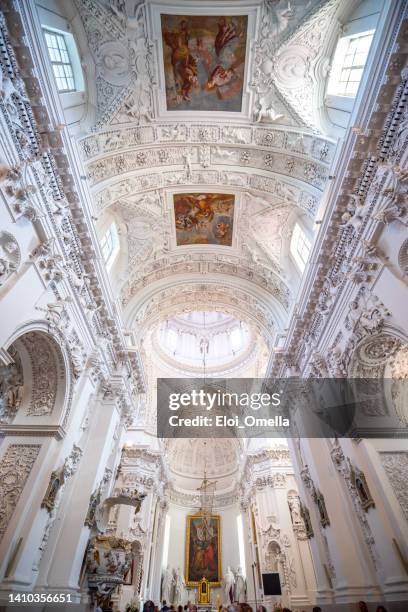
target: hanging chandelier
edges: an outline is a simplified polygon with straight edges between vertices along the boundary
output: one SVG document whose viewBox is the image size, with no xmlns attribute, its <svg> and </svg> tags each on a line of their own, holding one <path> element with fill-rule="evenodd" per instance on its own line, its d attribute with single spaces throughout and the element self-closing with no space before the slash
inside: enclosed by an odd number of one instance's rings
<svg viewBox="0 0 408 612">
<path fill-rule="evenodd" d="M 200 513 L 208 517 L 212 515 L 214 503 L 215 496 L 216 482 L 212 482 L 208 479 L 206 475 L 206 471 L 204 469 L 204 476 L 201 484 L 197 491 L 199 491 L 200 501 Z"/>
<path fill-rule="evenodd" d="M 210 481 L 207 477 L 206 471 L 204 467 L 203 480 L 197 490 L 199 494 L 200 512 L 205 520 L 211 517 L 213 513 L 216 486 L 217 482 L 215 481 Z M 206 447 L 207 442 L 204 441 L 204 450 Z M 204 458 L 206 457 L 206 453 L 204 452 Z"/>
</svg>

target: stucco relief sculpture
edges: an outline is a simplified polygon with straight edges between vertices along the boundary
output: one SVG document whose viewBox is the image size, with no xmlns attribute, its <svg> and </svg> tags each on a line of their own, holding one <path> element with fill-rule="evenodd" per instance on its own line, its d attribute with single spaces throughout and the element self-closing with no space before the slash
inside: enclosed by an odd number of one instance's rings
<svg viewBox="0 0 408 612">
<path fill-rule="evenodd" d="M 246 582 L 241 567 L 238 567 L 235 576 L 235 582 L 234 595 L 233 600 L 241 603 L 246 602 L 247 591 L 246 588 Z"/>
<path fill-rule="evenodd" d="M 408 469 L 408 452 L 381 452 L 380 457 L 383 468 L 385 470 L 393 491 L 399 503 L 404 516 L 408 521 L 408 490 L 406 474 Z"/>
<path fill-rule="evenodd" d="M 102 595 L 107 595 L 117 586 L 123 583 L 125 575 L 130 567 L 132 554 L 132 542 L 114 536 L 106 535 L 96 535 L 90 542 L 87 553 L 87 575 L 89 588 Z"/>
<path fill-rule="evenodd" d="M 370 508 L 375 506 L 366 478 L 363 472 L 351 463 L 349 459 L 350 480 L 356 491 L 362 508 L 366 511 Z"/>
<path fill-rule="evenodd" d="M 151 45 L 147 38 L 145 18 L 145 7 L 143 3 L 132 7 L 122 4 L 106 3 L 105 6 L 97 5 L 90 0 L 76 0 L 77 5 L 90 41 L 91 48 L 97 68 L 98 123 L 101 125 L 110 121 L 112 114 L 117 114 L 116 121 L 127 121 L 131 118 L 139 121 L 143 118 L 149 120 L 152 115 L 152 99 L 153 71 L 151 63 Z"/>
<path fill-rule="evenodd" d="M 15 413 L 47 437 L 53 428 L 48 425 L 69 397 L 63 366 L 68 365 L 67 379 L 78 378 L 86 366 L 95 389 L 96 407 L 120 412 L 120 422 L 106 436 L 107 471 L 91 498 L 87 523 L 95 533 L 104 523 L 103 501 L 115 469 L 124 426 L 133 425 L 150 433 L 155 427 L 150 389 L 143 401 L 133 390 L 144 393 L 143 366 L 150 382 L 153 369 L 148 333 L 158 318 L 171 316 L 183 309 L 211 308 L 231 314 L 239 310 L 259 334 L 267 376 L 275 368 L 310 375 L 403 376 L 407 357 L 390 296 L 382 297 L 388 276 L 397 273 L 385 262 L 393 233 L 399 232 L 398 249 L 406 222 L 406 158 L 407 122 L 406 99 L 407 72 L 399 73 L 406 58 L 406 26 L 396 41 L 397 9 L 387 30 L 375 32 L 384 53 L 384 72 L 367 80 L 374 87 L 361 88 L 363 126 L 350 134 L 348 160 L 339 146 L 340 171 L 332 180 L 327 217 L 317 219 L 321 249 L 305 277 L 305 286 L 294 310 L 291 273 L 283 259 L 296 214 L 313 224 L 336 145 L 317 131 L 303 129 L 305 123 L 317 129 L 322 127 L 310 111 L 318 100 L 313 89 L 327 72 L 326 42 L 335 43 L 341 0 L 299 2 L 259 1 L 257 32 L 253 70 L 247 71 L 256 105 L 249 110 L 256 122 L 241 117 L 238 126 L 224 120 L 157 119 L 151 95 L 160 66 L 150 66 L 155 51 L 148 40 L 149 8 L 157 2 L 130 0 L 72 0 L 72 14 L 77 7 L 82 14 L 69 22 L 83 52 L 89 43 L 96 62 L 97 99 L 92 99 L 91 65 L 83 98 L 96 110 L 98 124 L 93 129 L 84 119 L 83 154 L 90 181 L 78 182 L 75 142 L 64 148 L 72 134 L 69 125 L 54 125 L 59 112 L 58 93 L 44 68 L 40 38 L 30 20 L 34 4 L 5 0 L 6 12 L 0 16 L 1 44 L 0 102 L 9 158 L 22 165 L 6 173 L 1 188 L 22 252 L 42 241 L 32 258 L 14 273 L 4 260 L 12 255 L 8 246 L 0 259 L 1 294 L 9 296 L 29 269 L 47 293 L 34 313 L 58 340 L 63 332 L 71 349 L 60 353 L 57 345 L 41 346 L 41 333 L 18 343 L 29 351 L 34 383 L 24 369 L 24 380 L 10 381 L 6 420 Z M 296 574 L 300 552 L 309 548 L 302 534 L 313 535 L 308 509 L 294 496 L 285 496 L 294 479 L 288 450 L 244 458 L 248 467 L 239 485 L 216 499 L 221 508 L 242 502 L 245 535 L 258 538 L 260 556 L 280 573 L 286 596 L 294 588 L 298 598 L 308 572 Z M 82 559 L 85 545 L 70 528 L 79 517 L 61 507 L 56 530 L 50 529 L 70 467 L 57 458 L 43 509 L 12 517 L 13 507 L 21 505 L 30 476 L 29 452 L 21 446 L 10 458 L 6 475 L 0 461 L 0 534 L 6 515 L 10 531 L 18 517 L 27 548 L 29 525 L 22 522 L 49 519 L 34 567 L 42 579 L 51 566 L 49 588 L 62 566 Z M 236 197 L 236 254 L 180 258 L 175 252 L 166 191 L 200 193 L 203 186 L 218 194 L 225 185 Z M 352 535 L 362 531 L 355 548 L 351 537 L 343 549 L 358 551 L 352 563 L 368 560 L 370 585 L 382 583 L 392 551 L 384 512 L 369 508 L 371 494 L 358 464 L 359 447 L 353 443 L 353 465 L 338 453 L 341 473 L 329 473 L 340 481 Z M 131 514 L 129 535 L 150 544 L 151 520 L 135 522 L 133 514 L 147 489 L 155 512 L 159 547 L 167 502 L 194 508 L 195 496 L 166 485 L 166 454 L 153 459 L 151 473 L 134 450 L 124 453 L 120 469 L 127 473 L 111 498 L 138 502 L 122 514 L 115 505 L 107 529 L 122 530 L 124 513 Z M 324 469 L 311 452 L 303 457 L 310 465 L 315 485 L 305 467 L 303 475 L 316 532 L 316 577 L 319 596 L 348 598 L 347 568 L 340 546 L 333 550 L 327 515 L 321 489 L 328 500 Z M 110 205 L 109 213 L 127 223 L 131 277 L 121 273 L 123 311 L 112 302 L 91 222 Z M 91 588 L 107 594 L 127 569 L 127 544 L 93 540 L 90 560 Z M 406 511 L 406 456 L 391 456 L 382 460 L 402 510 Z M 210 60 L 220 60 L 238 44 L 234 19 L 219 19 Z M 104 420 L 84 415 L 73 400 L 73 419 L 62 424 L 71 440 L 70 422 L 81 425 L 80 437 L 88 444 L 102 430 Z M 225 66 L 205 78 L 208 95 L 224 94 L 238 79 Z M 155 554 L 149 571 L 145 562 L 137 592 L 157 599 L 149 589 L 159 588 L 160 555 Z M 173 67 L 180 76 L 180 54 L 191 49 L 186 39 L 176 46 Z M 281 507 L 263 517 L 262 496 L 281 501 Z M 375 539 L 379 528 L 383 566 L 376 574 Z M 57 550 L 66 535 L 73 540 L 62 565 Z M 78 496 L 80 522 L 85 513 L 89 489 Z M 206 42 L 194 37 L 194 47 L 205 64 Z M 394 524 L 401 520 L 398 504 L 387 504 Z M 214 555 L 207 545 L 199 566 Z M 120 319 L 135 306 L 135 321 Z M 40 559 L 49 535 L 51 545 L 44 560 Z M 391 70 L 385 70 L 385 56 L 391 51 Z M 334 530 L 338 518 L 334 506 L 330 516 Z M 350 305 L 346 318 L 335 308 Z M 372 475 L 365 460 L 364 471 L 370 484 Z M 48 476 L 54 464 L 37 472 Z M 184 23 L 176 33 L 189 35 Z M 405 281 L 395 274 L 394 287 Z M 106 466 L 93 465 L 99 476 Z M 76 492 L 78 478 L 68 485 Z M 195 62 L 187 56 L 189 71 Z M 110 121 L 107 132 L 98 129 Z"/>
<path fill-rule="evenodd" d="M 379 567 L 380 558 L 376 548 L 376 544 L 370 522 L 367 519 L 367 513 L 368 509 L 376 506 L 370 492 L 366 479 L 362 471 L 353 464 L 349 458 L 345 456 L 339 441 L 335 440 L 333 447 L 330 452 L 333 462 L 337 469 L 344 479 L 347 486 L 354 509 L 362 531 L 363 536 L 373 563 L 375 567 Z"/>
<path fill-rule="evenodd" d="M 42 445 L 30 444 L 11 444 L 7 449 L 0 461 L 0 541 L 5 533 L 10 520 L 15 510 L 25 485 L 40 451 Z"/>
<path fill-rule="evenodd" d="M 185 601 L 186 597 L 186 586 L 184 577 L 182 572 L 179 567 L 174 570 L 174 602 L 181 602 Z"/>
<path fill-rule="evenodd" d="M 50 512 L 54 509 L 59 491 L 65 483 L 64 469 L 62 467 L 58 470 L 51 473 L 49 484 L 43 500 L 41 506 L 45 508 Z"/>
<path fill-rule="evenodd" d="M 312 538 L 314 535 L 312 523 L 311 524 L 310 512 L 306 505 L 301 502 L 300 503 L 301 514 L 304 522 L 305 528 L 305 534 L 307 538 L 308 539 Z"/>
<path fill-rule="evenodd" d="M 164 600 L 169 603 L 173 601 L 172 596 L 173 598 L 174 586 L 174 576 L 172 570 L 168 564 L 163 573 L 162 579 L 161 594 L 161 600 Z"/>
<path fill-rule="evenodd" d="M 13 209 L 16 214 L 17 218 L 22 217 L 34 222 L 39 220 L 41 213 L 36 205 L 33 197 L 37 192 L 37 188 L 33 183 L 27 166 L 20 166 L 7 175 L 9 179 L 4 189 L 5 192 Z"/>
<path fill-rule="evenodd" d="M 314 11 L 310 4 L 296 7 L 297 13 L 312 9 L 308 16 L 296 31 L 288 35 L 287 28 L 296 10 L 289 6 L 285 11 L 279 3 L 266 2 L 264 6 L 262 21 L 255 46 L 253 75 L 251 85 L 256 92 L 254 120 L 301 124 L 317 127 L 320 123 L 315 111 L 317 93 L 316 82 L 327 74 L 328 62 L 317 62 L 326 43 L 326 39 L 336 7 L 336 2 L 329 2 Z"/>
<path fill-rule="evenodd" d="M 13 272 L 17 271 L 21 256 L 19 247 L 15 238 L 10 233 L 2 231 L 0 234 L 0 288 L 6 282 Z"/>
<path fill-rule="evenodd" d="M 288 504 L 291 516 L 293 530 L 296 535 L 298 539 L 305 539 L 307 536 L 306 527 L 302 510 L 301 502 L 298 496 L 292 493 L 288 497 Z"/>
<path fill-rule="evenodd" d="M 95 533 L 105 533 L 111 526 L 112 510 L 120 505 L 134 506 L 136 515 L 140 511 L 141 505 L 146 496 L 146 492 L 130 487 L 122 487 L 115 489 L 113 493 L 105 498 L 106 492 L 103 491 L 108 486 L 110 475 L 108 470 L 100 484 L 94 491 L 90 497 L 88 509 L 84 524 L 90 528 Z"/>
<path fill-rule="evenodd" d="M 316 504 L 318 510 L 320 522 L 322 527 L 326 527 L 330 525 L 330 522 L 326 507 L 325 500 L 323 495 L 320 490 L 313 487 L 312 497 Z"/>
<path fill-rule="evenodd" d="M 58 386 L 58 365 L 56 353 L 56 348 L 53 344 L 53 340 L 38 332 L 29 332 L 20 339 L 29 355 L 32 369 L 32 380 L 33 378 L 32 392 L 27 412 L 28 416 L 43 416 L 51 414 L 54 409 Z"/>
<path fill-rule="evenodd" d="M 61 495 L 61 491 L 67 479 L 71 477 L 75 472 L 82 455 L 82 450 L 79 446 L 74 445 L 70 454 L 65 460 L 64 464 L 58 469 L 52 472 L 50 478 L 48 486 L 44 497 L 41 506 L 47 509 L 51 513 L 53 512 L 58 504 L 59 498 Z"/>
<path fill-rule="evenodd" d="M 100 502 L 101 498 L 101 487 L 94 490 L 90 497 L 88 509 L 86 517 L 84 523 L 84 525 L 92 529 L 96 527 L 96 511 Z"/>
<path fill-rule="evenodd" d="M 222 581 L 223 595 L 222 594 L 223 600 L 223 604 L 227 606 L 232 603 L 233 599 L 234 590 L 235 582 L 235 577 L 232 569 L 228 566 L 225 574 Z"/>
<path fill-rule="evenodd" d="M 94 332 L 99 328 L 104 334 L 107 329 L 107 311 L 102 309 L 101 296 L 98 292 L 94 267 L 92 263 L 92 249 L 82 211 L 79 206 L 79 200 L 67 157 L 61 148 L 60 126 L 52 129 L 47 110 L 43 104 L 41 88 L 37 79 L 32 73 L 33 60 L 28 47 L 19 45 L 18 59 L 11 42 L 18 31 L 22 37 L 24 29 L 18 10 L 7 14 L 12 23 L 13 36 L 8 33 L 4 14 L 0 15 L 0 36 L 8 68 L 3 65 L 1 75 L 5 90 L 0 92 L 4 116 L 19 159 L 12 168 L 3 163 L 0 169 L 0 180 L 10 209 L 16 217 L 21 216 L 41 225 L 46 238 L 33 257 L 47 283 L 57 282 L 70 273 L 71 265 L 82 280 L 84 274 L 84 261 L 91 281 L 86 291 L 87 297 L 80 295 L 81 305 L 86 309 L 98 302 L 98 314 L 92 313 L 92 324 Z M 137 14 L 129 15 L 129 21 L 126 27 L 126 34 L 130 50 L 130 64 L 139 64 L 138 71 L 142 74 L 143 58 L 146 50 L 144 28 L 140 32 L 140 6 Z M 101 9 L 91 0 L 86 2 L 90 28 L 94 18 L 103 29 L 107 24 L 110 33 L 120 38 L 125 34 L 115 19 L 100 21 Z M 55 221 L 55 229 L 61 242 L 43 225 L 43 218 L 48 215 Z M 112 347 L 115 342 L 118 349 L 120 341 L 111 320 L 108 341 Z M 24 63 L 24 73 L 19 72 L 19 62 Z M 140 57 L 133 42 L 139 45 L 140 40 Z M 74 291 L 79 288 L 74 282 Z M 35 105 L 35 113 L 31 105 Z"/>
<path fill-rule="evenodd" d="M 19 355 L 12 345 L 8 351 L 12 356 L 14 363 L 7 366 L 4 365 L 0 366 L 0 423 L 10 423 L 14 418 L 22 403 L 24 390 L 23 377 L 23 372 Z"/>
<path fill-rule="evenodd" d="M 40 507 L 47 509 L 48 515 L 47 520 L 41 541 L 34 558 L 32 566 L 32 570 L 38 572 L 40 567 L 40 563 L 47 546 L 51 531 L 57 515 L 57 511 L 61 500 L 63 490 L 68 479 L 75 473 L 82 455 L 82 449 L 78 446 L 74 444 L 70 454 L 66 458 L 63 465 L 58 469 L 52 472 L 46 492 Z"/>
</svg>

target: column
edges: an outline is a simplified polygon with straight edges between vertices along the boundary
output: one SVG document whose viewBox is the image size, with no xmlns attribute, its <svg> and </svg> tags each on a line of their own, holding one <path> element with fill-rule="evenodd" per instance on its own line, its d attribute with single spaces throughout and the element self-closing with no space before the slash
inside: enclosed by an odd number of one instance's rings
<svg viewBox="0 0 408 612">
<path fill-rule="evenodd" d="M 322 539 L 328 561 L 336 603 L 350 603 L 360 599 L 376 601 L 381 597 L 375 570 L 375 560 L 368 547 L 356 514 L 350 503 L 331 456 L 328 441 L 324 439 L 304 438 L 301 442 L 305 465 L 309 466 L 308 473 L 303 473 L 304 480 L 308 493 L 308 503 L 311 511 L 316 518 L 314 524 Z"/>
<path fill-rule="evenodd" d="M 116 397 L 108 396 L 106 399 L 98 398 L 90 422 L 90 435 L 70 492 L 70 497 L 66 501 L 64 517 L 59 526 L 56 544 L 45 584 L 40 586 L 47 586 L 49 591 L 70 592 L 77 594 L 79 590 L 78 580 L 91 529 L 83 524 L 88 511 L 91 493 L 99 486 L 109 456 L 115 429 L 120 422 L 120 418 Z"/>
</svg>

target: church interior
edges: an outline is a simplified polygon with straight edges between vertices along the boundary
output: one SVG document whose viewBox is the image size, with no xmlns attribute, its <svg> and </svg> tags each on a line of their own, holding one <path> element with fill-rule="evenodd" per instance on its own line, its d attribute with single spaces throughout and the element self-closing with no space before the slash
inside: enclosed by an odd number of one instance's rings
<svg viewBox="0 0 408 612">
<path fill-rule="evenodd" d="M 408 378 L 408 3 L 402 0 L 122 0 L 0 0 L 0 609 L 8 610 L 24 604 L 39 612 L 53 606 L 88 611 L 153 612 L 149 605 L 206 610 L 291 612 L 402 612 L 408 611 L 408 394 L 401 383 Z M 378 381 L 391 380 L 389 395 L 399 425 L 392 436 L 380 436 L 387 410 L 367 400 L 364 415 L 378 436 L 313 437 L 313 430 L 286 437 L 159 437 L 156 426 L 165 407 L 157 400 L 160 379 L 293 379 L 363 379 L 369 396 Z"/>
</svg>

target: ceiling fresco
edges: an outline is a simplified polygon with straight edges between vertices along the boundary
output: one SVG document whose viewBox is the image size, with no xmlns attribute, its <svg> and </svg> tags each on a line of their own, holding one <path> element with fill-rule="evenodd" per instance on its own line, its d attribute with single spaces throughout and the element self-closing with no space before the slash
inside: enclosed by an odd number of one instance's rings
<svg viewBox="0 0 408 612">
<path fill-rule="evenodd" d="M 166 92 L 167 110 L 187 111 L 186 110 L 241 112 L 244 79 L 248 16 L 240 15 L 231 17 L 227 16 L 192 15 L 186 16 L 162 14 L 161 17 L 163 56 Z"/>
<path fill-rule="evenodd" d="M 321 64 L 327 68 L 327 63 L 320 61 L 334 22 L 334 12 L 343 3 L 339 0 L 311 0 L 293 3 L 260 0 L 255 8 L 257 29 L 252 28 L 250 11 L 253 17 L 254 3 L 242 3 L 241 15 L 221 14 L 216 1 L 205 4 L 205 11 L 213 10 L 217 15 L 197 15 L 200 4 L 192 0 L 185 3 L 185 16 L 170 14 L 169 5 L 165 0 L 148 1 L 132 0 L 74 0 L 82 21 L 96 69 L 96 94 L 95 119 L 97 128 L 110 124 L 156 120 L 159 105 L 153 101 L 160 95 L 158 73 L 164 71 L 167 89 L 167 110 L 178 111 L 194 110 L 239 112 L 244 110 L 244 93 L 248 88 L 254 93 L 254 105 L 248 111 L 255 121 L 270 121 L 286 125 L 309 126 L 320 131 L 319 120 L 313 114 L 315 67 Z M 244 72 L 248 77 L 243 87 Z M 165 42 L 165 34 L 170 45 Z"/>
<path fill-rule="evenodd" d="M 251 311 L 263 320 L 263 300 L 275 308 L 265 324 L 276 330 L 282 325 L 293 303 L 301 278 L 290 256 L 290 240 L 297 221 L 310 229 L 318 216 L 321 196 L 330 177 L 330 168 L 337 148 L 334 141 L 326 137 L 312 110 L 323 106 L 322 90 L 316 87 L 333 29 L 333 17 L 341 0 L 314 0 L 294 3 L 245 0 L 239 3 L 211 0 L 206 4 L 185 0 L 180 7 L 167 0 L 109 2 L 105 0 L 75 0 L 95 68 L 95 111 L 78 140 L 97 225 L 104 228 L 108 217 L 118 224 L 121 248 L 114 272 L 119 306 L 132 317 L 140 294 L 146 294 L 146 306 L 159 309 L 155 316 L 159 322 L 165 308 L 162 290 L 180 282 L 170 307 L 190 308 L 196 293 L 180 293 L 186 282 L 208 282 L 209 288 L 224 287 L 241 318 L 248 290 Z M 197 302 L 203 308 L 203 286 L 199 284 Z M 221 312 L 229 301 L 223 298 Z M 154 303 L 156 288 L 160 295 Z"/>
<path fill-rule="evenodd" d="M 206 193 L 183 193 L 173 195 L 177 246 L 200 244 L 210 244 L 226 246 L 232 246 L 233 221 L 235 202 L 235 196 L 230 194 Z"/>
</svg>

